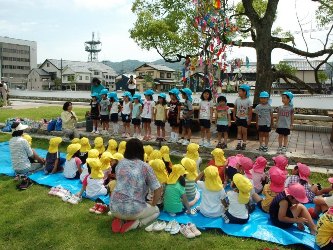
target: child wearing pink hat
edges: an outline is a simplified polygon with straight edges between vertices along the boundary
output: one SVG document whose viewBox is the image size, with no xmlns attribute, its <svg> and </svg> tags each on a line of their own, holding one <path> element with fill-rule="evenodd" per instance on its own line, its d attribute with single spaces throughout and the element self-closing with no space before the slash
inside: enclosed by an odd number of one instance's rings
<svg viewBox="0 0 333 250">
<path fill-rule="evenodd" d="M 231 156 L 227 158 L 227 162 L 225 170 L 225 181 L 223 183 L 224 185 L 224 189 L 227 186 L 228 182 L 232 181 L 233 177 L 233 175 L 239 172 L 238 169 L 237 157 L 244 156 L 240 154 L 237 154 L 237 156 Z"/>
<path fill-rule="evenodd" d="M 246 177 L 251 180 L 252 180 L 252 174 L 253 162 L 250 158 L 243 156 L 237 156 L 237 161 L 238 167 L 241 173 L 243 172 Z"/>
<path fill-rule="evenodd" d="M 252 177 L 254 188 L 256 193 L 261 193 L 263 189 L 263 181 L 265 181 L 265 179 L 266 175 L 265 175 L 264 171 L 267 165 L 267 161 L 264 157 L 260 156 L 259 156 L 253 165 L 253 170 Z"/>
<path fill-rule="evenodd" d="M 276 167 L 282 170 L 282 172 L 283 170 L 286 176 L 288 173 L 287 168 L 289 163 L 288 162 L 288 158 L 287 158 L 283 155 L 279 155 L 277 156 L 272 158 L 274 162 L 275 165 L 272 167 Z"/>
<path fill-rule="evenodd" d="M 316 226 L 313 221 L 310 214 L 306 208 L 302 203 L 307 203 L 308 200 L 304 186 L 298 183 L 295 183 L 286 188 L 274 198 L 271 204 L 269 211 L 271 221 L 273 225 L 283 229 L 292 227 L 295 222 L 299 230 L 304 230 L 304 223 L 308 226 L 311 234 L 316 235 Z"/>
</svg>

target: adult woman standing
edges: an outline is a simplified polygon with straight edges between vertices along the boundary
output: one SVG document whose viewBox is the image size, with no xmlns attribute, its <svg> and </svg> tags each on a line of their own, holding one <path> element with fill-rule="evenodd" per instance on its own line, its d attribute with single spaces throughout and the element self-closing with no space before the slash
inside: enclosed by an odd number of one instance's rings
<svg viewBox="0 0 333 250">
<path fill-rule="evenodd" d="M 91 94 L 96 93 L 98 94 L 98 100 L 100 100 L 101 96 L 100 97 L 100 93 L 104 88 L 105 90 L 105 86 L 101 84 L 101 82 L 98 78 L 94 77 L 92 80 L 91 90 Z"/>
<path fill-rule="evenodd" d="M 78 119 L 74 111 L 72 111 L 72 109 L 73 107 L 71 102 L 65 102 L 63 106 L 63 111 L 61 114 L 62 123 L 62 127 L 65 133 L 66 134 L 68 135 L 70 139 L 74 138 L 75 129 Z"/>
<path fill-rule="evenodd" d="M 131 93 L 132 97 L 134 96 L 136 88 L 136 81 L 133 77 L 133 75 L 131 75 L 130 78 L 127 83 L 127 87 L 129 92 Z"/>
<path fill-rule="evenodd" d="M 125 158 L 118 163 L 116 170 L 117 181 L 116 186 L 110 198 L 110 211 L 115 218 L 112 223 L 112 230 L 115 232 L 125 232 L 142 225 L 146 225 L 157 218 L 159 215 L 159 210 L 156 205 L 161 196 L 161 187 L 156 177 L 152 168 L 144 162 L 144 150 L 142 142 L 137 139 L 131 139 L 127 142 L 124 156 Z M 146 203 L 145 197 L 148 191 L 149 188 L 153 193 L 153 199 L 151 204 Z"/>
</svg>

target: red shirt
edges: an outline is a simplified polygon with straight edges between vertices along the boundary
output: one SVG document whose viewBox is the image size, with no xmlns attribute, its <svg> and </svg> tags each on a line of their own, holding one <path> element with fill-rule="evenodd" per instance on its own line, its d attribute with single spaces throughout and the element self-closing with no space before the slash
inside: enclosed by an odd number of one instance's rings
<svg viewBox="0 0 333 250">
<path fill-rule="evenodd" d="M 215 161 L 213 158 L 212 160 L 208 162 L 208 166 L 214 166 L 218 168 L 220 179 L 221 177 L 222 183 L 224 183 L 225 177 L 225 172 L 224 174 L 225 169 L 224 166 L 216 166 Z"/>
</svg>

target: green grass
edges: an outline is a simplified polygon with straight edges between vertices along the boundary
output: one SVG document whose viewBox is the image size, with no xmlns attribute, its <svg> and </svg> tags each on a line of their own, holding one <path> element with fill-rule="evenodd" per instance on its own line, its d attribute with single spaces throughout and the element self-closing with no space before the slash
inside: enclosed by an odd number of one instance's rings
<svg viewBox="0 0 333 250">
<path fill-rule="evenodd" d="M 32 120 L 38 121 L 44 118 L 47 119 L 55 118 L 59 117 L 62 111 L 62 106 L 40 106 L 42 107 L 23 109 L 18 110 L 12 109 L 7 109 L 1 110 L 0 115 L 0 122 L 4 122 L 9 118 L 17 118 L 15 117 L 24 118 L 28 118 Z M 79 121 L 80 121 L 84 120 L 86 112 L 90 109 L 88 108 L 74 108 L 74 112 L 77 114 Z"/>
</svg>

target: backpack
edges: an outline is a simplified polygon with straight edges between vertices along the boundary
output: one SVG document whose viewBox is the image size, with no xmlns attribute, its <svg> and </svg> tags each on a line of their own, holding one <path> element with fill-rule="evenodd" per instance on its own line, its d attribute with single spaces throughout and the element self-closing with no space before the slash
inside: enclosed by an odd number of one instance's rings
<svg viewBox="0 0 333 250">
<path fill-rule="evenodd" d="M 12 132 L 11 125 L 6 125 L 6 126 L 2 128 L 2 132 Z"/>
<path fill-rule="evenodd" d="M 62 131 L 62 119 L 59 117 L 58 117 L 55 124 L 55 131 Z"/>
<path fill-rule="evenodd" d="M 48 123 L 47 127 L 47 131 L 50 132 L 55 130 L 55 128 L 57 120 L 52 120 Z"/>
</svg>

